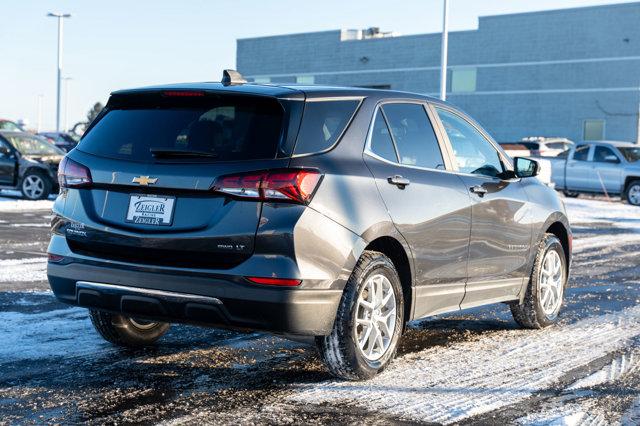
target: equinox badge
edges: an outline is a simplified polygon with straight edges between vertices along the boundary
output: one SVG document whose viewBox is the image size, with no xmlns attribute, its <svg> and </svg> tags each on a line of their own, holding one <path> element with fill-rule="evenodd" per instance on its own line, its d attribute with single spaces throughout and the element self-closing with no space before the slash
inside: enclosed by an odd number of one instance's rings
<svg viewBox="0 0 640 426">
<path fill-rule="evenodd" d="M 134 177 L 132 181 L 133 183 L 137 183 L 144 186 L 148 186 L 150 184 L 154 184 L 157 182 L 158 178 L 152 178 L 148 176 L 140 176 L 138 177 Z"/>
</svg>

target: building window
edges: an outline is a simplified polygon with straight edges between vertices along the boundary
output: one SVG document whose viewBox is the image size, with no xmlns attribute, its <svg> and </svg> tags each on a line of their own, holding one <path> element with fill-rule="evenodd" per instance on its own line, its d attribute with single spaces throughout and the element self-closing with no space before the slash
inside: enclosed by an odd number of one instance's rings
<svg viewBox="0 0 640 426">
<path fill-rule="evenodd" d="M 309 75 L 311 76 L 297 76 L 296 79 L 296 83 L 301 84 L 313 84 L 315 83 L 315 79 L 313 75 Z"/>
<path fill-rule="evenodd" d="M 604 140 L 605 130 L 605 120 L 599 119 L 588 119 L 584 121 L 583 136 L 583 140 Z"/>
<path fill-rule="evenodd" d="M 267 83 L 271 83 L 271 78 L 269 77 L 257 77 L 255 78 L 254 79 L 254 83 L 258 83 L 262 84 Z"/>
<path fill-rule="evenodd" d="M 474 92 L 476 89 L 477 72 L 476 68 L 454 68 L 452 71 L 451 88 L 451 92 Z"/>
</svg>

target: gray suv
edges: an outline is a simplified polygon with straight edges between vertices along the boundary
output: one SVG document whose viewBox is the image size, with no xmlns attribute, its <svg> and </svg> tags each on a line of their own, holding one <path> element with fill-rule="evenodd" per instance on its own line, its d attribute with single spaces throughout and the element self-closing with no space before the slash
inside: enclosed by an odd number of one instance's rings
<svg viewBox="0 0 640 426">
<path fill-rule="evenodd" d="M 329 370 L 338 377 L 355 380 L 370 378 L 390 364 L 407 321 L 497 302 L 508 303 L 518 324 L 527 328 L 542 328 L 556 322 L 568 276 L 572 237 L 564 207 L 553 190 L 538 182 L 536 162 L 516 157 L 514 164 L 478 124 L 453 106 L 422 95 L 380 90 L 310 86 L 249 84 L 228 72 L 221 83 L 182 84 L 114 92 L 77 147 L 68 154 L 59 169 L 60 194 L 54 205 L 48 268 L 49 283 L 59 300 L 88 308 L 94 326 L 105 339 L 118 345 L 139 346 L 153 343 L 166 332 L 171 322 L 268 331 L 284 335 L 313 336 Z"/>
</svg>

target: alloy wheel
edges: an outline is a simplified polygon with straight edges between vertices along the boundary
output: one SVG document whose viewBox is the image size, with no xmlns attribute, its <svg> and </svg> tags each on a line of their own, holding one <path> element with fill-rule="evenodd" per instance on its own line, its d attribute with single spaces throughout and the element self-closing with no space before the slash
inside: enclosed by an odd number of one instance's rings
<svg viewBox="0 0 640 426">
<path fill-rule="evenodd" d="M 40 176 L 36 175 L 29 175 L 23 179 L 22 187 L 23 191 L 28 198 L 33 199 L 38 199 L 43 195 L 45 187 L 45 182 Z"/>
<path fill-rule="evenodd" d="M 540 304 L 545 315 L 550 319 L 554 319 L 561 307 L 564 287 L 564 275 L 563 264 L 557 251 L 553 250 L 549 250 L 546 254 L 542 262 L 542 266 L 540 270 L 539 282 L 540 292 Z"/>
<path fill-rule="evenodd" d="M 387 277 L 381 274 L 375 274 L 368 278 L 361 290 L 358 297 L 356 311 L 356 336 L 359 350 L 366 359 L 373 361 L 380 359 L 390 347 L 396 325 L 396 296 L 392 285 Z"/>
<path fill-rule="evenodd" d="M 640 206 L 640 185 L 632 185 L 629 189 L 627 193 L 627 198 L 630 204 L 638 206 L 639 204 Z"/>
</svg>

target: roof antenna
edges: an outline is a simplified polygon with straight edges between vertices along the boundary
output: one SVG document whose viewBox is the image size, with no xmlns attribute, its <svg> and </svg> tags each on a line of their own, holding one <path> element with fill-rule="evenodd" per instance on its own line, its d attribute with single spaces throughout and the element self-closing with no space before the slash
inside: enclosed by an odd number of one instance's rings
<svg viewBox="0 0 640 426">
<path fill-rule="evenodd" d="M 227 86 L 230 85 L 237 85 L 247 83 L 247 82 L 244 78 L 238 71 L 230 69 L 224 69 L 223 72 L 223 76 L 221 81 L 223 85 Z"/>
</svg>

